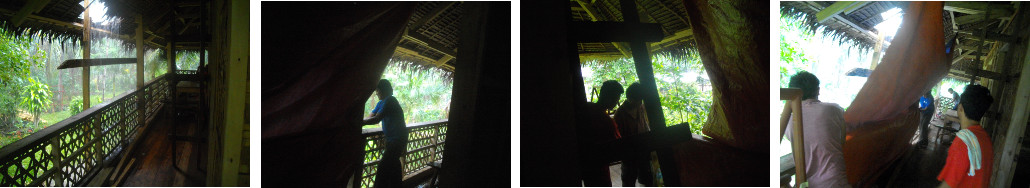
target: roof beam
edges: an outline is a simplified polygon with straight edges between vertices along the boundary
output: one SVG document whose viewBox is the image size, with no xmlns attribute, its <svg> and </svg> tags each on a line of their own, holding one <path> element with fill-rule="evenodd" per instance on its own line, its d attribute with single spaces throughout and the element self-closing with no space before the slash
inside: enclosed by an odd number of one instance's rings
<svg viewBox="0 0 1030 188">
<path fill-rule="evenodd" d="M 666 37 L 659 42 L 653 43 L 651 43 L 651 46 L 656 48 L 662 46 L 667 43 L 674 42 L 681 39 L 692 36 L 692 29 L 685 29 L 677 32 L 673 35 Z"/>
<path fill-rule="evenodd" d="M 963 15 L 965 16 L 960 16 L 955 18 L 953 21 L 960 25 L 962 25 L 977 22 L 985 20 L 983 15 Z M 1007 14 L 1002 14 L 1005 12 L 995 13 L 993 10 L 992 13 L 988 16 L 990 16 L 989 20 L 999 19 L 1008 20 L 1006 19 L 1011 19 L 1011 17 L 1006 17 L 1012 15 L 1012 12 L 1008 12 Z"/>
<path fill-rule="evenodd" d="M 446 55 L 452 56 L 456 56 L 456 50 L 451 48 L 446 48 L 444 45 L 432 40 L 425 36 L 419 33 L 415 32 L 407 32 L 403 38 L 423 45 L 427 46 L 432 49 L 440 52 Z"/>
<path fill-rule="evenodd" d="M 28 1 L 14 16 L 12 20 L 15 26 L 20 26 L 28 16 L 33 13 L 37 13 L 45 7 L 51 0 L 34 0 L 32 1 Z"/>
<path fill-rule="evenodd" d="M 592 19 L 592 21 L 605 21 L 603 20 L 602 20 L 598 17 L 597 12 L 592 6 L 593 5 L 582 0 L 575 0 Z M 611 42 L 612 45 L 625 57 L 631 57 L 630 51 L 620 43 L 618 42 Z"/>
<path fill-rule="evenodd" d="M 90 66 L 110 65 L 121 64 L 133 64 L 137 63 L 137 58 L 93 58 L 89 59 L 70 59 L 63 62 L 57 69 L 62 69 L 79 67 L 83 67 L 83 65 Z"/>
<path fill-rule="evenodd" d="M 849 13 L 871 2 L 867 1 L 863 2 L 845 1 L 838 1 L 828 7 L 827 7 L 820 11 L 816 15 L 818 22 L 822 22 L 827 20 L 832 17 L 836 16 L 843 12 Z"/>
<path fill-rule="evenodd" d="M 454 57 L 446 55 L 439 60 L 427 57 L 413 50 L 408 49 L 404 47 L 398 46 L 395 51 L 395 54 L 410 56 L 416 58 L 421 59 L 425 62 L 431 62 L 435 66 L 442 69 L 452 72 L 454 71 L 454 67 L 446 64 L 445 63 Z"/>
<path fill-rule="evenodd" d="M 569 37 L 572 41 L 581 42 L 603 42 L 626 41 L 657 42 L 662 40 L 663 33 L 660 25 L 653 23 L 636 23 L 614 22 L 570 22 L 569 26 L 570 33 L 577 33 L 577 35 L 570 35 Z"/>
<path fill-rule="evenodd" d="M 409 27 L 409 31 L 410 30 L 414 31 L 421 27 L 426 23 L 434 19 L 444 12 L 446 10 L 458 2 L 456 1 L 451 1 L 447 2 L 443 2 L 432 10 L 425 16 L 420 20 L 416 22 Z"/>
<path fill-rule="evenodd" d="M 877 35 L 866 29 L 855 24 L 849 20 L 843 17 L 842 17 L 838 14 L 833 14 L 832 17 L 836 18 L 842 22 L 848 25 L 866 35 L 866 36 L 874 39 L 879 37 Z M 805 2 L 808 4 L 810 8 L 816 11 L 820 11 L 823 7 L 815 2 L 809 1 Z"/>
<path fill-rule="evenodd" d="M 994 32 L 987 32 L 985 38 L 990 41 L 996 41 L 1009 43 L 1013 43 L 1020 40 L 1020 38 L 1014 36 L 1002 34 Z M 959 30 L 958 33 L 959 35 L 971 40 L 975 40 L 980 41 L 982 37 L 981 36 L 972 34 L 973 33 L 969 31 L 965 31 Z"/>
<path fill-rule="evenodd" d="M 945 2 L 944 10 L 963 13 L 968 14 L 983 14 L 984 12 L 990 4 L 989 2 L 970 2 L 950 1 Z M 1011 5 L 991 5 L 993 15 L 993 12 L 1000 11 L 999 14 L 1012 14 L 1013 9 Z"/>
</svg>

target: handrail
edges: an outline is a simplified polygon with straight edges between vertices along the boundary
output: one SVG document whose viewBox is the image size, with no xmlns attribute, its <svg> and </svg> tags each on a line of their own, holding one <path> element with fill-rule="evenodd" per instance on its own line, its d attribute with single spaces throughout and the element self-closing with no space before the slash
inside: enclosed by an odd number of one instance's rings
<svg viewBox="0 0 1030 188">
<path fill-rule="evenodd" d="M 95 167 L 114 158 L 130 138 L 135 136 L 134 132 L 140 127 L 138 118 L 146 118 L 157 111 L 149 108 L 160 108 L 161 104 L 147 105 L 141 117 L 137 102 L 141 96 L 149 103 L 157 103 L 169 96 L 167 90 L 167 74 L 158 77 L 147 83 L 143 89 L 130 91 L 119 95 L 113 100 L 98 104 L 27 137 L 10 144 L 0 149 L 0 182 L 0 186 L 67 186 L 82 185 L 89 175 L 100 169 Z"/>
<path fill-rule="evenodd" d="M 419 179 L 410 177 L 429 177 L 427 176 L 417 176 L 428 171 L 426 165 L 434 161 L 442 159 L 443 148 L 445 141 L 445 136 L 448 120 L 443 120 L 410 124 L 406 126 L 409 136 L 405 154 L 401 157 L 403 174 L 405 175 L 405 181 L 426 181 Z M 374 177 L 378 171 L 376 169 L 384 150 L 383 146 L 385 142 L 382 128 L 362 129 L 362 135 L 366 141 L 364 156 L 364 162 L 358 173 L 361 173 L 360 187 L 371 187 L 374 181 Z"/>
</svg>

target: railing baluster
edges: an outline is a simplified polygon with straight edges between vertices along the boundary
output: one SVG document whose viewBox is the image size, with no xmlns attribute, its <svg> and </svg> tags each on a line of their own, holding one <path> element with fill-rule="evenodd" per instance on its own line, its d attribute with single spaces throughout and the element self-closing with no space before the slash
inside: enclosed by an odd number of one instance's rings
<svg viewBox="0 0 1030 188">
<path fill-rule="evenodd" d="M 63 186 L 63 166 L 64 166 L 61 162 L 62 159 L 61 154 L 61 136 L 57 136 L 52 138 L 50 142 L 51 142 L 50 160 L 53 164 L 53 168 L 58 170 L 56 174 L 54 174 L 55 178 L 53 178 L 55 182 L 54 186 L 60 187 Z"/>
</svg>

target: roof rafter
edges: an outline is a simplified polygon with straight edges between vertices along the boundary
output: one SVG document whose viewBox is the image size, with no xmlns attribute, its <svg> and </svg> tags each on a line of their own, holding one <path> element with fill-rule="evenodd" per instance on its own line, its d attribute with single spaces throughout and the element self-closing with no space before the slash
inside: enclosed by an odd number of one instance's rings
<svg viewBox="0 0 1030 188">
<path fill-rule="evenodd" d="M 412 26 L 408 29 L 412 31 L 419 29 L 417 28 L 420 28 L 429 21 L 433 20 L 434 19 L 440 15 L 446 10 L 457 3 L 459 2 L 455 1 L 450 1 L 448 2 L 444 2 L 436 7 L 420 20 L 411 25 Z"/>
</svg>

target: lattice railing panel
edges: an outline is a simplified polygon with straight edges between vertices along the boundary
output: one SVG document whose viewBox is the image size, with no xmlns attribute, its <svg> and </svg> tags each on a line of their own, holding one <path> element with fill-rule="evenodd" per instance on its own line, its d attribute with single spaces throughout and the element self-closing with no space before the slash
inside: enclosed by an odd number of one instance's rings
<svg viewBox="0 0 1030 188">
<path fill-rule="evenodd" d="M 197 74 L 197 70 L 176 70 L 176 74 L 179 75 L 184 75 L 193 74 L 193 75 Z"/>
<path fill-rule="evenodd" d="M 442 151 L 445 141 L 443 136 L 446 132 L 447 120 L 442 121 L 413 124 L 408 126 L 408 142 L 406 146 L 407 152 L 402 157 L 403 174 L 408 175 L 419 171 L 426 167 L 427 163 L 437 160 L 442 159 Z M 377 166 L 385 148 L 383 148 L 385 140 L 382 132 L 380 128 L 363 130 L 363 135 L 366 141 L 364 159 L 364 163 L 360 171 L 362 173 L 360 182 L 362 187 L 372 187 L 377 173 Z"/>
<path fill-rule="evenodd" d="M 143 89 L 122 94 L 114 100 L 106 103 L 102 103 L 44 129 L 23 139 L 19 140 L 0 149 L 0 169 L 7 171 L 0 174 L 0 186 L 70 186 L 81 185 L 90 173 L 100 170 L 96 166 L 106 160 L 113 158 L 132 138 L 140 127 L 138 119 L 142 117 L 138 108 L 139 91 L 154 90 L 153 95 L 167 95 L 167 91 L 157 91 L 162 88 L 149 88 L 156 86 L 162 86 L 167 90 L 167 81 L 165 75 L 155 79 Z M 154 112 L 161 106 L 148 106 L 147 112 Z M 149 97 L 153 93 L 147 92 L 142 97 Z M 156 82 L 164 84 L 153 84 Z"/>
</svg>

